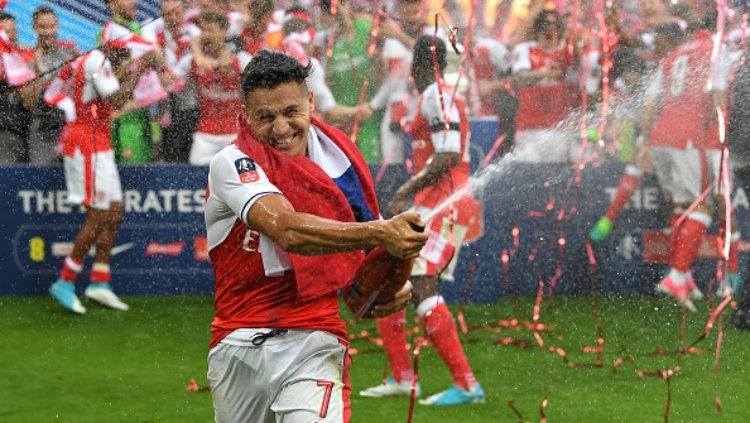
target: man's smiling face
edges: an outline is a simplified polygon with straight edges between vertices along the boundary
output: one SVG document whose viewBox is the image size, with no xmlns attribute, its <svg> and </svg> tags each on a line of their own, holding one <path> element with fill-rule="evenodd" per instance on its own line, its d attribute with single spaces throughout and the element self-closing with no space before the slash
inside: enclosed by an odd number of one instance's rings
<svg viewBox="0 0 750 423">
<path fill-rule="evenodd" d="M 289 81 L 270 89 L 257 88 L 248 92 L 245 99 L 245 117 L 255 136 L 261 141 L 290 157 L 306 154 L 307 144 L 307 135 L 310 123 L 310 114 L 314 109 L 312 93 L 308 92 L 306 86 L 295 81 Z"/>
</svg>

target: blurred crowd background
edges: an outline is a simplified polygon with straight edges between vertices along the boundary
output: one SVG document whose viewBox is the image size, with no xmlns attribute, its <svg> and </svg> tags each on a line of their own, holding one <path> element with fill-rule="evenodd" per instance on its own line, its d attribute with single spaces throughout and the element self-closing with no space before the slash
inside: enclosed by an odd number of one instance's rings
<svg viewBox="0 0 750 423">
<path fill-rule="evenodd" d="M 580 139 L 577 125 L 562 124 L 583 107 L 592 112 L 591 139 L 617 146 L 608 152 L 626 160 L 634 154 L 637 135 L 637 110 L 630 110 L 630 122 L 612 114 L 606 119 L 619 119 L 619 124 L 607 125 L 607 134 L 597 134 L 595 118 L 603 103 L 622 115 L 624 107 L 611 107 L 639 96 L 660 59 L 700 30 L 717 27 L 717 3 L 710 1 L 613 0 L 603 1 L 581 0 L 186 0 L 31 1 L 11 0 L 0 15 L 8 43 L 18 52 L 24 63 L 43 83 L 14 84 L 7 74 L 0 98 L 0 163 L 60 164 L 58 140 L 65 123 L 64 104 L 56 104 L 48 87 L 67 62 L 106 41 L 120 41 L 135 59 L 146 42 L 164 58 L 158 81 L 146 82 L 123 109 L 116 111 L 111 125 L 112 143 L 119 164 L 176 162 L 207 165 L 214 153 L 234 138 L 236 116 L 241 110 L 239 79 L 243 66 L 262 48 L 286 52 L 314 68 L 308 85 L 315 95 L 316 113 L 351 135 L 370 164 L 408 164 L 410 114 L 417 96 L 410 81 L 411 47 L 423 33 L 442 37 L 452 46 L 445 86 L 463 98 L 471 118 L 497 121 L 498 135 L 504 135 L 498 156 L 512 148 L 547 143 L 547 150 L 529 149 L 524 158 L 530 161 L 568 160 L 565 151 L 554 148 Z M 742 25 L 744 3 L 726 5 L 721 61 L 736 64 L 744 44 Z M 108 30 L 112 22 L 130 31 L 125 33 Z M 6 73 L 18 72 L 5 64 Z"/>
</svg>

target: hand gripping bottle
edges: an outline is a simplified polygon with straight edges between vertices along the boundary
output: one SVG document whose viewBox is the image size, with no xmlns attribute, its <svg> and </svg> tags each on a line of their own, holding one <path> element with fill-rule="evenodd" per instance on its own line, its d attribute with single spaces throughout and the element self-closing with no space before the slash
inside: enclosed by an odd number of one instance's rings
<svg viewBox="0 0 750 423">
<path fill-rule="evenodd" d="M 361 318 L 373 318 L 372 308 L 379 304 L 386 303 L 394 299 L 395 295 L 404 285 L 410 276 L 414 259 L 405 260 L 392 256 L 386 249 L 379 247 L 370 252 L 360 266 L 349 284 L 344 291 L 344 300 L 351 311 Z M 411 226 L 416 230 L 422 232 L 425 228 Z"/>
</svg>

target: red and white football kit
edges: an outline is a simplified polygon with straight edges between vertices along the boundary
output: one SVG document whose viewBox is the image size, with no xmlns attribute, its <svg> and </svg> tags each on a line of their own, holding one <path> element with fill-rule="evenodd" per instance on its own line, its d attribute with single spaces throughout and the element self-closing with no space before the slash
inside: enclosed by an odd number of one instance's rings
<svg viewBox="0 0 750 423">
<path fill-rule="evenodd" d="M 474 116 L 496 116 L 496 94 L 480 96 L 478 89 L 478 83 L 486 81 L 495 81 L 501 76 L 507 74 L 510 69 L 510 53 L 505 45 L 501 41 L 490 38 L 479 38 L 474 47 L 474 55 L 473 66 L 470 70 L 470 86 L 469 90 L 470 108 Z"/>
<path fill-rule="evenodd" d="M 656 76 L 647 90 L 647 97 L 658 101 L 659 113 L 648 141 L 651 147 L 654 169 L 660 184 L 670 195 L 673 203 L 679 205 L 693 203 L 707 188 L 718 194 L 720 161 L 719 121 L 715 108 L 714 95 L 723 95 L 728 78 L 726 73 L 729 68 L 724 61 L 726 56 L 721 49 L 717 60 L 712 61 L 711 57 L 714 46 L 712 32 L 702 31 L 660 61 Z M 694 311 L 694 307 L 688 296 L 689 289 L 697 290 L 690 270 L 698 254 L 701 242 L 712 220 L 711 215 L 700 209 L 690 212 L 678 228 L 674 225 L 683 213 L 680 209 L 675 209 L 670 240 L 671 252 L 669 262 L 670 272 L 660 283 L 657 289 L 672 294 Z M 737 254 L 730 251 L 730 256 Z"/>
<path fill-rule="evenodd" d="M 121 184 L 110 142 L 110 124 L 112 108 L 107 98 L 119 90 L 120 86 L 109 62 L 101 51 L 93 50 L 75 61 L 61 73 L 72 73 L 72 99 L 75 106 L 75 120 L 66 123 L 60 137 L 64 155 L 64 168 L 68 193 L 68 201 L 100 209 L 108 209 L 111 202 L 120 202 L 122 198 Z"/>
<path fill-rule="evenodd" d="M 675 203 L 692 203 L 711 184 L 717 189 L 720 154 L 719 133 L 717 114 L 713 105 L 713 93 L 707 90 L 723 91 L 726 86 L 726 76 L 723 64 L 712 64 L 710 58 L 713 47 L 712 32 L 698 32 L 692 40 L 684 44 L 661 60 L 655 76 L 647 90 L 647 96 L 659 101 L 659 113 L 648 141 L 652 149 L 656 174 L 662 187 L 669 192 Z"/>
<path fill-rule="evenodd" d="M 463 102 L 457 99 L 452 99 L 450 93 L 443 92 L 445 112 L 441 106 L 437 82 L 425 89 L 418 99 L 416 113 L 412 125 L 412 140 L 414 165 L 417 172 L 423 169 L 434 155 L 440 153 L 460 153 L 460 162 L 454 166 L 438 181 L 416 194 L 414 200 L 414 210 L 423 216 L 438 206 L 452 194 L 467 184 L 470 172 L 469 153 L 469 130 Z M 481 220 L 478 207 L 471 196 L 469 193 L 454 204 L 456 214 L 454 223 L 449 217 L 450 209 L 440 213 L 429 224 L 430 238 L 412 267 L 412 276 L 436 276 L 450 280 L 457 261 L 460 246 L 467 237 L 469 226 L 476 226 Z M 423 319 L 426 335 L 448 368 L 456 385 L 470 392 L 478 385 L 458 338 L 453 316 L 440 294 L 421 299 L 416 308 L 416 314 Z M 406 312 L 400 311 L 377 320 L 378 328 L 394 379 L 400 384 L 409 384 L 413 376 L 405 332 Z M 381 388 L 375 387 L 359 393 L 364 396 L 381 396 L 371 394 Z M 446 257 L 454 245 L 453 257 Z M 450 260 L 445 267 L 445 260 Z"/>
<path fill-rule="evenodd" d="M 469 129 L 464 104 L 460 99 L 452 99 L 450 93 L 443 89 L 443 103 L 445 107 L 445 115 L 441 106 L 437 82 L 424 89 L 417 102 L 417 109 L 412 125 L 412 143 L 415 172 L 421 171 L 435 153 L 460 153 L 460 162 L 453 167 L 438 181 L 416 194 L 414 198 L 414 210 L 424 216 L 453 193 L 467 184 L 470 173 L 469 138 Z M 423 252 L 422 256 L 415 260 L 412 276 L 436 276 L 439 272 L 442 278 L 450 279 L 457 263 L 458 249 L 464 241 L 468 228 L 476 218 L 473 198 L 469 195 L 455 204 L 456 215 L 452 226 L 453 240 L 456 247 L 453 257 L 446 269 L 438 269 L 433 262 L 424 259 L 424 255 L 439 257 L 441 252 Z M 429 229 L 448 238 L 451 228 L 448 209 L 433 219 Z"/>
<path fill-rule="evenodd" d="M 158 46 L 163 50 L 166 63 L 171 70 L 177 67 L 180 60 L 184 60 L 190 52 L 191 41 L 200 35 L 201 32 L 197 25 L 187 21 L 182 27 L 180 34 L 171 34 L 165 24 L 163 18 L 159 18 L 142 27 L 142 34 L 143 38 Z"/>
<path fill-rule="evenodd" d="M 569 70 L 568 75 L 565 79 L 555 81 L 543 80 L 534 85 L 520 87 L 517 91 L 519 102 L 519 107 L 516 117 L 516 129 L 517 133 L 515 137 L 516 153 L 521 160 L 536 162 L 564 161 L 575 155 L 571 150 L 569 134 L 555 128 L 557 124 L 565 119 L 580 103 L 580 91 L 577 81 L 572 80 L 571 64 L 564 46 L 548 51 L 543 49 L 534 41 L 520 43 L 514 48 L 513 57 L 512 73 L 516 74 L 523 71 L 536 70 L 555 65 L 564 70 Z"/>
<path fill-rule="evenodd" d="M 404 159 L 403 133 L 400 128 L 402 120 L 405 120 L 407 116 L 409 91 L 408 90 L 412 57 L 412 51 L 405 46 L 398 40 L 388 37 L 383 44 L 382 53 L 382 58 L 386 62 L 387 76 L 370 102 L 371 106 L 375 109 L 385 109 L 384 116 L 380 126 L 381 140 L 381 149 L 384 162 L 389 164 L 398 163 L 403 163 Z"/>
<path fill-rule="evenodd" d="M 217 153 L 210 163 L 208 195 L 205 211 L 209 251 L 216 278 L 215 310 L 209 356 L 208 379 L 212 390 L 217 422 L 251 421 L 256 422 L 347 422 L 350 416 L 346 325 L 339 317 L 337 285 L 324 283 L 311 291 L 311 286 L 334 279 L 347 284 L 363 257 L 361 252 L 343 253 L 317 258 L 286 253 L 268 237 L 243 221 L 257 200 L 268 194 L 283 194 L 297 210 L 342 221 L 354 221 L 354 211 L 335 182 L 353 166 L 369 208 L 378 214 L 373 185 L 364 160 L 346 135 L 313 119 L 308 133 L 306 157 L 288 158 L 251 139 L 241 117 L 239 140 Z M 319 265 L 321 261 L 335 261 L 334 265 Z"/>
<path fill-rule="evenodd" d="M 200 115 L 189 157 L 189 163 L 195 165 L 208 165 L 216 153 L 233 141 L 236 137 L 236 127 L 235 122 L 236 116 L 242 112 L 242 99 L 240 87 L 242 71 L 250 60 L 250 55 L 241 52 L 232 59 L 231 67 L 208 69 L 199 69 L 191 59 L 187 62 L 191 76 L 196 82 L 200 107 Z M 182 67 L 175 72 L 179 75 L 186 71 Z"/>
</svg>

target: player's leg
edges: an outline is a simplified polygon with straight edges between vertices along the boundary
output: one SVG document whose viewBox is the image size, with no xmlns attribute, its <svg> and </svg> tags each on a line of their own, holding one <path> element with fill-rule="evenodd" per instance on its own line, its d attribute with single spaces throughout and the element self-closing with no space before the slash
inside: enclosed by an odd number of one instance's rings
<svg viewBox="0 0 750 423">
<path fill-rule="evenodd" d="M 111 253 L 122 218 L 122 192 L 119 175 L 114 159 L 113 151 L 96 153 L 96 195 L 91 204 L 92 209 L 101 210 L 104 215 L 104 221 L 100 228 L 95 242 L 96 250 L 95 262 L 92 267 L 90 283 L 85 292 L 86 297 L 103 305 L 118 310 L 126 310 L 130 308 L 113 293 L 111 286 L 110 259 Z"/>
<path fill-rule="evenodd" d="M 344 345 L 334 336 L 322 331 L 291 331 L 283 337 L 302 337 L 292 341 L 269 346 L 269 350 L 289 371 L 284 374 L 280 390 L 273 400 L 271 410 L 276 414 L 276 423 L 306 423 L 311 422 L 328 423 L 341 423 L 348 422 L 351 416 L 350 397 L 351 388 L 348 373 L 351 362 Z"/>
<path fill-rule="evenodd" d="M 83 267 L 84 258 L 96 240 L 106 221 L 106 212 L 92 207 L 88 207 L 86 213 L 84 222 L 74 239 L 73 249 L 70 255 L 64 259 L 62 268 L 58 278 L 50 287 L 49 292 L 55 299 L 67 309 L 79 314 L 87 312 L 75 294 L 75 283 L 79 274 Z M 93 170 L 91 156 L 86 157 L 77 151 L 74 155 L 64 157 L 64 169 L 69 201 L 73 204 L 84 204 L 90 195 L 90 187 L 93 182 Z"/>
<path fill-rule="evenodd" d="M 383 383 L 366 389 L 360 392 L 360 396 L 369 397 L 400 396 L 410 396 L 413 373 L 406 332 L 406 323 L 407 317 L 406 312 L 402 310 L 377 320 L 377 327 L 391 370 L 391 376 L 386 377 Z M 421 396 L 421 388 L 417 387 L 417 396 Z"/>
<path fill-rule="evenodd" d="M 642 177 L 644 172 L 633 164 L 628 164 L 619 183 L 614 197 L 610 206 L 602 218 L 599 219 L 594 227 L 589 233 L 589 237 L 592 241 L 599 242 L 606 240 L 609 236 L 612 230 L 614 223 L 621 212 L 629 202 L 633 195 L 640 185 Z"/>
<path fill-rule="evenodd" d="M 674 296 L 690 310 L 696 311 L 690 297 L 690 292 L 698 288 L 692 278 L 692 265 L 699 252 L 701 243 L 708 227 L 711 222 L 711 208 L 706 202 L 700 204 L 690 211 L 680 225 L 672 228 L 671 242 L 670 271 L 662 280 L 656 288 L 660 291 Z M 702 193 L 704 184 L 703 180 L 705 163 L 702 152 L 694 149 L 683 150 L 671 148 L 664 148 L 661 160 L 669 162 L 671 180 L 672 198 L 676 205 L 686 210 Z"/>
<path fill-rule="evenodd" d="M 476 380 L 460 341 L 452 312 L 448 308 L 443 298 L 438 291 L 438 276 L 421 276 L 413 278 L 414 292 L 414 299 L 417 306 L 417 314 L 423 319 L 425 334 L 448 368 L 452 376 L 454 383 L 450 388 L 420 401 L 421 404 L 438 405 L 452 405 L 484 402 L 485 398 L 483 390 Z"/>
<path fill-rule="evenodd" d="M 263 423 L 271 423 L 275 422 L 274 414 L 270 409 L 272 397 L 269 391 L 269 384 L 264 376 L 265 367 L 262 351 L 266 346 L 244 346 L 227 344 L 223 342 L 211 349 L 208 355 L 208 364 L 207 377 L 211 391 L 216 423 L 254 422 Z"/>
</svg>

